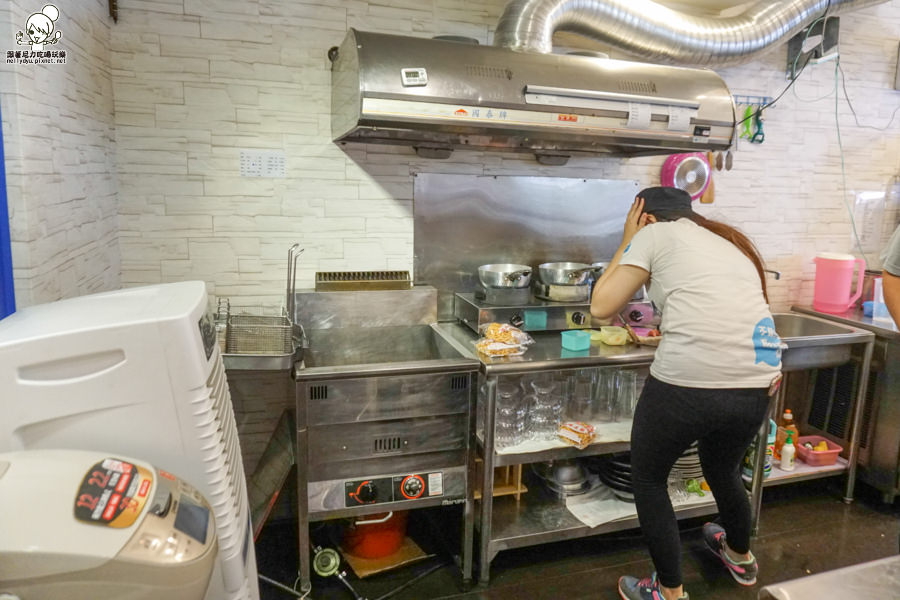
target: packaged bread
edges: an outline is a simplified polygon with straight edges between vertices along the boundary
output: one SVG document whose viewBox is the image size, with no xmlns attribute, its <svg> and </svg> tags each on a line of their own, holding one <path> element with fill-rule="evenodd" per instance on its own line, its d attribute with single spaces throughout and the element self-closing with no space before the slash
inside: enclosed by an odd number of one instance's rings
<svg viewBox="0 0 900 600">
<path fill-rule="evenodd" d="M 480 331 L 484 338 L 510 345 L 525 345 L 533 343 L 533 339 L 528 334 L 517 328 L 507 323 L 500 323 L 492 322 L 482 326 Z"/>
<path fill-rule="evenodd" d="M 482 338 L 475 343 L 476 350 L 480 353 L 490 357 L 511 356 L 515 356 L 523 354 L 526 349 L 523 345 L 515 344 L 508 344 L 496 341 L 486 338 Z"/>
<path fill-rule="evenodd" d="M 600 327 L 599 339 L 602 343 L 613 346 L 624 345 L 628 343 L 630 338 L 626 329 L 621 327 L 614 326 Z"/>
<path fill-rule="evenodd" d="M 562 423 L 558 431 L 558 437 L 565 442 L 574 446 L 580 449 L 586 448 L 594 438 L 595 430 L 593 426 L 587 423 L 574 421 Z"/>
</svg>

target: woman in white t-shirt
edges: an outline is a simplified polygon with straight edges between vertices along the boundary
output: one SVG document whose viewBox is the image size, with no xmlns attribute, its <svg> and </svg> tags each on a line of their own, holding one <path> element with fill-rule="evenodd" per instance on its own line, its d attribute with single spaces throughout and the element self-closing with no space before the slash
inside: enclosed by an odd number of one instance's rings
<svg viewBox="0 0 900 600">
<path fill-rule="evenodd" d="M 780 379 L 781 346 L 768 305 L 762 258 L 751 241 L 736 229 L 693 213 L 689 194 L 673 187 L 653 187 L 640 192 L 626 219 L 622 243 L 592 292 L 591 314 L 602 319 L 614 315 L 641 286 L 649 283 L 649 297 L 662 313 L 660 328 L 662 337 L 634 415 L 631 437 L 632 479 L 638 516 L 657 572 L 644 579 L 621 577 L 618 591 L 624 600 L 687 599 L 682 585 L 680 541 L 676 519 L 667 490 L 667 478 L 674 463 L 695 440 L 704 475 L 720 508 L 719 522 L 704 525 L 705 541 L 741 585 L 754 585 L 758 566 L 749 548 L 751 509 L 740 475 L 740 461 L 766 416 L 770 388 Z"/>
</svg>

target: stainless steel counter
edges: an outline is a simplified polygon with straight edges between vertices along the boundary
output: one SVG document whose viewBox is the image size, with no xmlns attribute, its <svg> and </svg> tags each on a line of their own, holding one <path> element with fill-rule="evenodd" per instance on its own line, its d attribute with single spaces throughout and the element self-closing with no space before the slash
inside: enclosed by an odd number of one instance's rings
<svg viewBox="0 0 900 600">
<path fill-rule="evenodd" d="M 851 566 L 763 587 L 759 595 L 759 599 L 780 600 L 811 600 L 823 598 L 841 598 L 859 600 L 878 600 L 888 597 L 893 597 L 900 588 L 900 555 Z"/>
<path fill-rule="evenodd" d="M 792 311 L 824 318 L 855 327 L 866 329 L 873 332 L 877 336 L 889 338 L 894 338 L 900 340 L 900 329 L 898 329 L 896 324 L 886 324 L 882 322 L 876 322 L 870 317 L 864 316 L 861 308 L 855 308 L 839 314 L 835 314 L 818 311 L 809 306 L 804 305 L 802 306 L 791 306 Z"/>
<path fill-rule="evenodd" d="M 871 390 L 867 397 L 864 413 L 867 417 L 861 425 L 861 445 L 859 457 L 861 479 L 881 491 L 884 502 L 892 503 L 900 492 L 900 332 L 895 325 L 874 322 L 870 317 L 865 317 L 859 309 L 852 310 L 839 314 L 822 313 L 807 306 L 795 306 L 792 310 L 836 322 L 871 331 L 876 338 L 868 386 Z"/>
<path fill-rule="evenodd" d="M 652 363 L 655 348 L 645 346 L 638 346 L 632 343 L 621 346 L 610 346 L 600 343 L 592 344 L 588 350 L 575 352 L 562 348 L 560 332 L 539 332 L 530 334 L 535 341 L 522 356 L 491 358 L 477 353 L 474 346 L 478 336 L 468 328 L 458 323 L 445 322 L 434 325 L 437 331 L 451 341 L 462 352 L 464 351 L 481 362 L 483 372 L 487 375 L 507 375 L 523 373 L 532 373 L 536 371 L 608 366 L 622 366 Z"/>
</svg>

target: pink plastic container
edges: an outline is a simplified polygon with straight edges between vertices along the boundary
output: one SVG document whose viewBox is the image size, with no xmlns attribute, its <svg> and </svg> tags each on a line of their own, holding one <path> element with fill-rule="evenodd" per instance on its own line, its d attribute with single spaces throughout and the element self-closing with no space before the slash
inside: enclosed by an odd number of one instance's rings
<svg viewBox="0 0 900 600">
<path fill-rule="evenodd" d="M 814 309 L 823 312 L 837 314 L 846 312 L 861 297 L 865 270 L 865 262 L 861 259 L 855 259 L 851 254 L 821 253 L 815 257 L 816 271 L 813 304 Z M 851 289 L 854 267 L 858 267 L 857 283 L 855 292 L 851 297 Z"/>
<path fill-rule="evenodd" d="M 804 462 L 811 466 L 826 466 L 835 464 L 838 456 L 843 450 L 841 446 L 821 436 L 812 435 L 808 436 L 800 436 L 795 444 L 797 456 Z M 814 446 L 821 441 L 825 441 L 829 447 L 828 451 L 814 451 L 807 449 L 802 445 L 808 442 Z"/>
</svg>

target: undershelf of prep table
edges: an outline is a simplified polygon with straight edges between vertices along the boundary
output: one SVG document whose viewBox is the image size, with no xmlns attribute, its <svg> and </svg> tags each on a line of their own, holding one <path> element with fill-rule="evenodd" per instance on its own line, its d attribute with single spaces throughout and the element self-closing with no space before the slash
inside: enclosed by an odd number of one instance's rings
<svg viewBox="0 0 900 600">
<path fill-rule="evenodd" d="M 604 523 L 592 528 L 584 524 L 569 511 L 564 500 L 558 497 L 543 485 L 535 484 L 528 486 L 528 491 L 518 501 L 512 496 L 497 497 L 493 498 L 490 541 L 492 555 L 501 550 L 589 536 L 640 527 L 635 512 L 630 516 Z M 717 513 L 717 507 L 711 496 L 704 498 L 691 499 L 688 503 L 676 505 L 675 510 L 677 518 L 688 518 Z"/>
<path fill-rule="evenodd" d="M 767 487 L 832 476 L 839 475 L 847 471 L 849 465 L 847 460 L 839 456 L 836 463 L 832 465 L 822 466 L 811 466 L 798 459 L 795 462 L 795 469 L 792 471 L 782 471 L 777 465 L 773 465 L 770 476 L 764 480 L 763 486 Z M 748 477 L 744 477 L 744 481 L 748 481 Z"/>
</svg>

